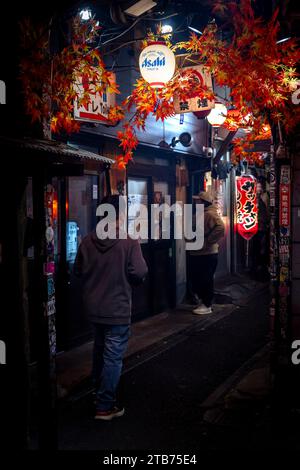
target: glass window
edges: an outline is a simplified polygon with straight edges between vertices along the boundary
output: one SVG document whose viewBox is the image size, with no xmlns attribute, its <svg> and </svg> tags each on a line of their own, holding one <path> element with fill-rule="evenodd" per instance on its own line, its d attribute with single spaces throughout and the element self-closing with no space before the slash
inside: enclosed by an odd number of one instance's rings
<svg viewBox="0 0 300 470">
<path fill-rule="evenodd" d="M 147 179 L 139 178 L 128 178 L 128 233 L 133 235 L 136 231 L 141 231 L 139 225 L 135 225 L 138 217 L 140 223 L 144 223 L 144 226 L 148 229 L 148 197 Z M 140 239 L 141 243 L 146 243 L 147 239 Z M 147 209 L 145 212 L 144 208 Z M 147 231 L 147 237 L 148 235 L 148 230 Z"/>
<path fill-rule="evenodd" d="M 98 179 L 97 175 L 85 175 L 78 177 L 69 177 L 68 179 L 67 210 L 66 243 L 66 252 L 67 262 L 72 264 L 74 263 L 78 247 L 84 237 L 96 227 L 96 212 L 98 201 Z"/>
<path fill-rule="evenodd" d="M 169 186 L 167 182 L 159 181 L 154 181 L 153 186 L 153 204 L 157 204 L 160 205 L 164 204 L 171 205 L 171 198 L 169 194 Z M 158 225 L 159 228 L 158 233 L 158 239 L 169 238 L 169 231 L 166 225 L 162 223 L 162 219 L 163 215 L 161 211 L 156 216 L 158 220 L 154 219 L 154 223 Z"/>
</svg>

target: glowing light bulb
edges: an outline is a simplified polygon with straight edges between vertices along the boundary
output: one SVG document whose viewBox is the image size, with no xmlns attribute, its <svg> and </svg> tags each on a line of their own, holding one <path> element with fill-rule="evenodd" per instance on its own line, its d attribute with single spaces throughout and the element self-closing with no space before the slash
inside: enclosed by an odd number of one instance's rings
<svg viewBox="0 0 300 470">
<path fill-rule="evenodd" d="M 81 19 L 84 21 L 86 21 L 90 19 L 91 19 L 92 15 L 91 10 L 89 9 L 84 9 L 82 10 L 81 10 L 79 14 Z"/>
<path fill-rule="evenodd" d="M 208 122 L 214 127 L 220 127 L 225 122 L 227 114 L 227 109 L 225 105 L 221 103 L 215 103 L 215 107 L 211 109 L 210 113 L 207 117 Z"/>
</svg>

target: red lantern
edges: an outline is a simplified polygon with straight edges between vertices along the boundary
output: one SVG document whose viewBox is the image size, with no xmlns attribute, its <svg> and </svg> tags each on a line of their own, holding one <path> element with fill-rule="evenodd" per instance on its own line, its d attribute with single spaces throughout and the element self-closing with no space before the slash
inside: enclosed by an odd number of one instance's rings
<svg viewBox="0 0 300 470">
<path fill-rule="evenodd" d="M 249 240 L 257 233 L 258 229 L 258 223 L 257 192 L 257 184 L 256 180 L 253 176 L 250 175 L 246 176 L 241 176 L 236 179 L 237 191 L 237 231 L 244 239 Z"/>
<path fill-rule="evenodd" d="M 205 119 L 203 118 L 207 117 L 211 110 L 209 109 L 207 110 L 197 111 L 193 112 L 193 116 L 194 114 L 197 118 L 198 119 Z"/>
</svg>

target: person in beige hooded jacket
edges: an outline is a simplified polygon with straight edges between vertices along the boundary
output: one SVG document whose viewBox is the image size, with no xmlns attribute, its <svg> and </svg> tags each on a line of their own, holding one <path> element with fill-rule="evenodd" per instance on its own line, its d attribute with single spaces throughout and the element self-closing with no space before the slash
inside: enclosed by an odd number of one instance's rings
<svg viewBox="0 0 300 470">
<path fill-rule="evenodd" d="M 225 231 L 224 223 L 219 215 L 211 197 L 208 193 L 204 191 L 193 197 L 197 204 L 204 204 L 204 244 L 201 250 L 193 251 L 190 252 L 190 264 L 192 288 L 202 302 L 202 304 L 192 311 L 196 314 L 207 314 L 212 313 L 212 303 L 214 292 L 214 277 L 218 262 L 219 242 L 224 237 Z"/>
</svg>

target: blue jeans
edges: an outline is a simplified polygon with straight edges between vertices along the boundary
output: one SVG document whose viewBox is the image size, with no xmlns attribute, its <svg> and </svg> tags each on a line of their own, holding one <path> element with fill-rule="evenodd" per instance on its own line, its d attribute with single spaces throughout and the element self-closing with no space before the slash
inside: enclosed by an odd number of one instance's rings
<svg viewBox="0 0 300 470">
<path fill-rule="evenodd" d="M 130 331 L 130 325 L 114 325 L 94 324 L 94 331 L 95 335 L 93 357 L 93 380 L 97 393 L 97 410 L 102 411 L 106 411 L 111 409 L 115 406 L 116 400 L 116 393 L 121 374 L 123 362 L 123 357 L 127 348 Z"/>
</svg>

